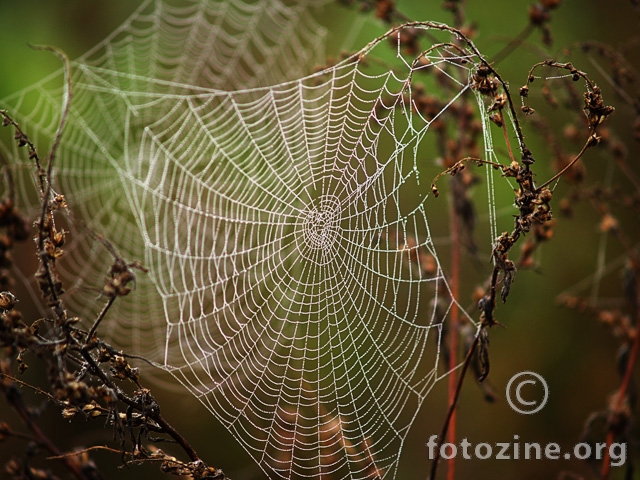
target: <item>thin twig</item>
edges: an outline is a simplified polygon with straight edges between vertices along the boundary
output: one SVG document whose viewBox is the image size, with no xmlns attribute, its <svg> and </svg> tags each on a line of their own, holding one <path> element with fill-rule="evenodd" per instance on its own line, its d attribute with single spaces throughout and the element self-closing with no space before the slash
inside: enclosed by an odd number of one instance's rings
<svg viewBox="0 0 640 480">
<path fill-rule="evenodd" d="M 523 30 L 506 45 L 497 53 L 491 58 L 491 64 L 496 65 L 509 55 L 527 39 L 534 30 L 534 24 L 528 23 Z"/>
<path fill-rule="evenodd" d="M 457 383 L 454 396 L 451 402 L 441 431 L 439 437 L 439 441 L 436 450 L 435 458 L 433 459 L 429 477 L 427 478 L 430 480 L 435 480 L 440 456 L 441 447 L 445 441 L 451 419 L 454 414 L 460 394 L 465 375 L 478 344 L 482 331 L 485 327 L 483 324 L 474 339 L 465 358 Z"/>
<path fill-rule="evenodd" d="M 200 460 L 200 458 L 193 447 L 189 444 L 187 440 L 176 430 L 157 412 L 153 414 L 149 415 L 151 419 L 158 423 L 159 426 L 180 445 L 187 454 L 191 460 L 195 462 Z"/>
<path fill-rule="evenodd" d="M 360 53 L 355 55 L 355 57 L 365 55 L 380 43 L 396 34 L 401 30 L 407 28 L 430 29 L 448 32 L 452 34 L 464 43 L 479 60 L 495 77 L 500 83 L 507 97 L 521 151 L 524 153 L 528 151 L 525 144 L 524 135 L 517 116 L 512 98 L 509 91 L 508 85 L 470 39 L 460 30 L 445 24 L 429 21 L 424 22 L 410 22 L 393 28 L 366 45 Z M 348 58 L 353 60 L 354 56 Z"/>
<path fill-rule="evenodd" d="M 512 164 L 516 161 L 514 156 L 513 153 L 506 125 L 506 122 L 502 121 L 502 127 L 504 139 L 508 150 L 509 157 L 512 163 Z"/>
<path fill-rule="evenodd" d="M 565 166 L 562 170 L 558 172 L 552 177 L 537 188 L 537 190 L 541 190 L 542 188 L 546 187 L 566 173 L 575 163 L 579 161 L 582 156 L 588 148 L 598 143 L 592 139 L 594 137 L 590 137 L 585 143 L 580 151 L 574 159 Z"/>
<path fill-rule="evenodd" d="M 36 386 L 32 385 L 17 378 L 11 375 L 9 375 L 3 372 L 0 372 L 0 376 L 6 378 L 11 381 L 21 386 L 21 387 L 28 388 L 39 394 L 41 394 L 49 398 L 49 400 L 56 401 L 55 397 L 54 397 L 49 393 Z"/>
<path fill-rule="evenodd" d="M 457 402 L 456 374 L 455 370 L 458 360 L 458 343 L 459 311 L 457 301 L 459 295 L 460 273 L 460 223 L 453 198 L 451 204 L 452 263 L 451 280 L 451 293 L 454 300 L 450 313 L 449 366 L 450 374 L 448 384 L 448 397 L 450 404 L 454 406 L 446 421 L 448 428 L 449 442 L 455 444 L 456 438 L 456 432 L 457 418 L 455 406 Z M 453 455 L 447 462 L 447 475 L 449 480 L 453 480 L 455 473 L 455 463 Z"/>
<path fill-rule="evenodd" d="M 117 297 L 115 296 L 111 296 L 106 303 L 96 319 L 93 324 L 88 334 L 87 333 L 86 341 L 88 344 L 91 343 L 92 339 L 95 334 L 97 329 L 101 322 L 104 318 Z"/>
<path fill-rule="evenodd" d="M 53 460 L 79 456 L 89 452 L 97 450 L 101 450 L 119 454 L 122 455 L 122 454 L 131 455 L 131 452 L 123 452 L 120 450 L 114 449 L 105 445 L 96 445 L 87 448 L 70 452 L 65 453 L 57 456 L 52 456 L 45 458 L 48 460 Z"/>
<path fill-rule="evenodd" d="M 58 448 L 44 433 L 33 420 L 32 415 L 29 409 L 24 403 L 22 396 L 17 388 L 12 385 L 5 387 L 3 383 L 0 383 L 0 387 L 3 391 L 8 402 L 16 412 L 28 429 L 34 434 L 36 442 L 55 456 L 63 455 Z M 72 473 L 74 477 L 80 480 L 86 479 L 77 463 L 67 458 L 61 458 L 67 469 Z"/>
<path fill-rule="evenodd" d="M 45 244 L 46 240 L 54 230 L 53 210 L 51 201 L 53 168 L 56 154 L 60 144 L 71 105 L 72 94 L 70 62 L 65 53 L 55 47 L 38 45 L 31 45 L 32 49 L 50 51 L 60 58 L 63 63 L 64 79 L 64 90 L 61 116 L 53 143 L 49 152 L 46 178 L 42 179 L 42 166 L 38 164 L 42 202 L 42 208 L 38 228 L 38 254 L 43 270 L 43 275 L 48 285 L 47 295 L 50 299 L 50 304 L 57 316 L 59 321 L 64 321 L 66 313 L 59 295 L 56 277 L 52 259 L 47 251 Z"/>
<path fill-rule="evenodd" d="M 95 375 L 107 386 L 114 391 L 118 399 L 124 403 L 140 411 L 140 404 L 122 392 L 106 375 L 92 357 L 87 346 L 81 350 L 82 355 L 90 366 L 91 373 Z M 151 412 L 147 415 L 157 423 L 163 430 L 166 433 L 178 443 L 188 455 L 192 461 L 198 461 L 200 458 L 195 450 L 181 434 L 176 430 L 161 416 L 159 412 Z"/>
<path fill-rule="evenodd" d="M 615 407 L 610 417 L 616 417 L 622 410 L 627 393 L 640 350 L 640 331 L 636 328 L 635 333 L 635 337 L 629 358 L 627 362 L 624 378 L 618 390 Z M 601 480 L 607 480 L 610 472 L 610 448 L 614 438 L 614 432 L 610 423 L 606 439 L 606 447 L 602 465 L 601 476 Z M 640 312 L 636 321 L 636 327 L 640 326 Z M 638 299 L 640 302 L 640 285 L 637 292 Z"/>
<path fill-rule="evenodd" d="M 36 50 L 50 51 L 60 58 L 63 64 L 64 80 L 64 88 L 62 109 L 61 116 L 54 140 L 48 155 L 47 178 L 47 188 L 49 194 L 51 191 L 51 183 L 54 160 L 61 141 L 64 130 L 69 113 L 73 94 L 72 90 L 70 61 L 67 55 L 61 50 L 56 47 L 47 45 L 34 45 L 30 44 L 30 47 Z"/>
</svg>

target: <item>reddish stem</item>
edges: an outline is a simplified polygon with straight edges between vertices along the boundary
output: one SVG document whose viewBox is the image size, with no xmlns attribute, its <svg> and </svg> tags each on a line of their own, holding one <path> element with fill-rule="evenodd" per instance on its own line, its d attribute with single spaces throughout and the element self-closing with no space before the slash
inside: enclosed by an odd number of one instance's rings
<svg viewBox="0 0 640 480">
<path fill-rule="evenodd" d="M 612 418 L 617 416 L 622 410 L 624 402 L 631 380 L 640 349 L 640 312 L 636 324 L 635 336 L 630 355 L 628 360 L 624 377 L 618 391 L 615 408 L 611 415 Z M 606 447 L 601 470 L 601 480 L 607 480 L 610 472 L 610 457 L 609 450 L 614 438 L 613 426 L 610 424 L 606 439 Z M 640 300 L 640 286 L 636 294 Z"/>
<path fill-rule="evenodd" d="M 502 128 L 504 137 L 506 145 L 508 149 L 509 156 L 512 163 L 515 162 L 515 157 L 514 157 L 506 125 L 506 123 L 503 119 Z"/>
<path fill-rule="evenodd" d="M 457 385 L 457 375 L 455 370 L 458 360 L 458 335 L 459 313 L 457 302 L 459 291 L 460 245 L 460 225 L 458 216 L 454 206 L 455 201 L 452 201 L 451 224 L 452 248 L 452 260 L 450 282 L 451 293 L 454 301 L 450 312 L 449 357 L 448 399 L 450 405 L 455 405 L 450 417 L 447 435 L 447 441 L 452 444 L 456 444 L 456 410 L 455 406 Z M 453 480 L 455 477 L 455 458 L 452 456 L 447 462 L 447 480 Z"/>
<path fill-rule="evenodd" d="M 436 480 L 437 469 L 440 458 L 440 454 L 441 448 L 448 431 L 451 417 L 455 411 L 457 403 L 465 376 L 480 339 L 480 335 L 482 334 L 482 327 L 476 335 L 467 353 L 460 372 L 456 386 L 455 395 L 453 400 L 450 404 L 439 438 L 440 439 L 436 448 L 435 457 L 433 460 L 428 480 Z"/>
</svg>

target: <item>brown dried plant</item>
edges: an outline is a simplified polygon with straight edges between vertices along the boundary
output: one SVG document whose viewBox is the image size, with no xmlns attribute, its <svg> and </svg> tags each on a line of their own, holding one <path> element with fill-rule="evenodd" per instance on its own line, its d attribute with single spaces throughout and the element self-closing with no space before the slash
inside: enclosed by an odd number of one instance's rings
<svg viewBox="0 0 640 480">
<path fill-rule="evenodd" d="M 566 218 L 580 201 L 589 201 L 601 218 L 598 229 L 617 238 L 627 257 L 622 288 L 627 305 L 625 312 L 596 307 L 582 298 L 563 296 L 560 300 L 563 305 L 591 314 L 607 326 L 621 343 L 617 363 L 622 382 L 604 412 L 597 412 L 589 418 L 583 439 L 587 437 L 594 418 L 604 418 L 607 447 L 615 440 L 630 442 L 629 432 L 635 401 L 635 388 L 632 375 L 640 346 L 640 337 L 637 333 L 640 305 L 638 239 L 625 229 L 612 213 L 614 204 L 633 209 L 639 217 L 640 183 L 622 141 L 614 136 L 605 121 L 616 110 L 604 101 L 601 87 L 588 75 L 571 63 L 547 59 L 533 65 L 518 93 L 522 100 L 521 111 L 528 122 L 542 132 L 545 142 L 553 147 L 552 163 L 558 171 L 545 181 L 537 184 L 534 174 L 534 156 L 527 146 L 509 88 L 494 66 L 516 51 L 536 29 L 542 33 L 542 44 L 549 46 L 553 41 L 550 24 L 552 11 L 561 5 L 556 0 L 533 3 L 528 12 L 528 26 L 490 60 L 479 67 L 473 78 L 472 88 L 486 98 L 491 121 L 502 130 L 511 163 L 505 166 L 480 158 L 478 142 L 481 128 L 458 107 L 453 106 L 432 125 L 441 137 L 438 143 L 445 168 L 433 181 L 432 194 L 439 196 L 437 181 L 444 175 L 452 176 L 450 185 L 452 257 L 449 280 L 454 298 L 459 296 L 460 242 L 461 231 L 469 239 L 464 243 L 468 253 L 475 253 L 473 238 L 474 211 L 469 190 L 478 181 L 467 168 L 468 164 L 489 164 L 516 181 L 515 203 L 519 213 L 515 218 L 513 230 L 499 236 L 491 255 L 493 270 L 486 285 L 473 292 L 472 297 L 478 304 L 481 328 L 475 332 L 459 322 L 455 306 L 452 310 L 445 348 L 445 368 L 453 369 L 458 361 L 458 335 L 464 335 L 465 355 L 461 372 L 449 376 L 449 407 L 436 449 L 436 459 L 432 462 L 430 478 L 435 479 L 439 462 L 440 446 L 446 441 L 456 444 L 456 409 L 465 373 L 470 366 L 481 385 L 489 374 L 488 329 L 498 324 L 495 314 L 498 287 L 502 302 L 507 301 L 517 270 L 537 268 L 534 255 L 542 243 L 552 239 L 558 220 L 553 216 L 552 205 L 557 204 L 562 217 Z M 638 74 L 619 51 L 597 42 L 584 42 L 564 50 L 565 56 L 572 49 L 598 55 L 606 66 L 598 65 L 603 74 L 603 81 L 636 116 L 631 125 L 633 138 L 640 141 L 640 81 Z M 586 152 L 595 147 L 606 152 L 634 187 L 631 191 L 613 191 L 600 185 L 586 186 L 583 158 Z M 552 110 L 564 106 L 574 118 L 564 132 L 564 136 L 582 145 L 577 154 L 567 153 L 547 121 L 536 114 L 529 101 L 534 84 L 541 83 L 539 94 Z M 477 28 L 466 22 L 464 1 L 446 1 L 442 7 L 451 12 L 456 33 L 462 44 L 470 45 Z M 369 2 L 363 0 L 344 3 L 360 5 L 361 11 L 375 10 L 377 18 L 390 25 L 407 22 L 406 17 L 390 2 Z M 442 108 L 441 100 L 427 94 L 418 85 L 414 89 L 411 101 L 426 119 L 434 119 Z M 422 50 L 423 33 L 408 24 L 399 37 L 406 55 L 415 55 Z M 520 154 L 519 160 L 513 155 L 506 119 L 512 117 Z M 563 198 L 554 198 L 555 188 L 561 179 L 577 186 Z M 551 77 L 564 80 L 555 83 L 536 74 L 541 69 L 561 72 Z M 608 479 L 610 465 L 608 455 L 602 460 L 599 478 Z M 447 459 L 447 479 L 455 479 L 455 458 Z M 516 243 L 521 243 L 519 259 L 511 259 L 510 255 Z M 495 400 L 491 387 L 484 387 L 486 400 Z M 575 87 L 579 82 L 585 86 L 583 91 Z M 446 128 L 446 122 L 454 124 L 455 128 Z"/>
<path fill-rule="evenodd" d="M 105 450 L 120 454 L 123 463 L 157 463 L 163 473 L 200 479 L 228 479 L 223 472 L 204 463 L 190 444 L 161 414 L 159 404 L 141 380 L 139 370 L 129 365 L 130 356 L 115 349 L 99 338 L 98 328 L 118 298 L 128 295 L 135 283 L 136 271 L 146 271 L 137 261 L 127 262 L 106 239 L 99 239 L 113 259 L 101 296 L 104 306 L 87 332 L 78 327 L 80 318 L 69 316 L 63 300 L 64 287 L 55 264 L 64 254 L 66 231 L 56 228 L 56 217 L 67 208 L 65 197 L 54 193 L 52 175 L 57 149 L 63 134 L 72 96 L 72 86 L 69 76 L 69 61 L 62 52 L 52 47 L 36 47 L 56 53 L 64 63 L 65 89 L 61 117 L 53 144 L 43 164 L 34 144 L 8 112 L 0 111 L 5 127 L 13 128 L 15 141 L 19 147 L 27 149 L 29 158 L 34 162 L 41 194 L 41 209 L 39 217 L 34 220 L 36 250 L 39 265 L 35 275 L 40 292 L 48 307 L 47 316 L 26 323 L 18 307 L 18 300 L 10 291 L 12 284 L 8 269 L 11 263 L 10 251 L 15 242 L 26 240 L 30 233 L 29 222 L 16 207 L 13 180 L 6 168 L 7 197 L 0 202 L 0 228 L 2 228 L 0 258 L 3 267 L 2 282 L 3 291 L 0 295 L 0 348 L 4 349 L 0 363 L 0 390 L 26 428 L 26 432 L 16 431 L 6 421 L 0 421 L 0 440 L 21 439 L 28 442 L 24 459 L 13 458 L 3 468 L 13 478 L 53 479 L 58 477 L 48 469 L 37 468 L 32 461 L 39 451 L 47 451 L 50 460 L 57 460 L 74 479 L 96 479 L 102 477 L 89 455 L 94 450 Z M 23 393 L 25 388 L 34 390 L 59 408 L 63 418 L 101 419 L 112 427 L 116 447 L 95 446 L 64 453 L 37 424 L 38 412 L 28 405 Z M 34 387 L 16 378 L 16 364 L 18 375 L 28 368 L 27 357 L 46 373 L 48 388 Z M 188 459 L 181 460 L 162 451 L 155 444 L 168 441 L 179 445 Z"/>
</svg>

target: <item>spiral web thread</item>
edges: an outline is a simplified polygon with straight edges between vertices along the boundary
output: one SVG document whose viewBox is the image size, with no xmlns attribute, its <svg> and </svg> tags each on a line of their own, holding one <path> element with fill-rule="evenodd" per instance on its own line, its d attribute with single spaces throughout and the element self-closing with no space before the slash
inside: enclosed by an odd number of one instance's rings
<svg viewBox="0 0 640 480">
<path fill-rule="evenodd" d="M 446 371 L 439 365 L 442 335 L 453 300 L 440 265 L 428 219 L 444 215 L 447 205 L 428 202 L 430 177 L 421 183 L 421 159 L 429 155 L 431 126 L 446 109 L 460 102 L 480 59 L 471 53 L 437 44 L 417 62 L 403 60 L 400 34 L 392 34 L 399 44 L 395 59 L 384 40 L 374 41 L 362 51 L 335 66 L 296 80 L 272 83 L 270 64 L 282 66 L 274 75 L 291 77 L 317 59 L 322 32 L 301 4 L 286 6 L 274 1 L 252 4 L 190 3 L 180 9 L 165 2 L 146 3 L 113 36 L 73 64 L 74 100 L 59 159 L 55 186 L 66 195 L 73 210 L 70 220 L 74 241 L 60 266 L 75 283 L 64 298 L 71 310 L 88 318 L 98 302 L 89 282 L 104 274 L 111 260 L 95 234 L 104 234 L 127 259 L 143 259 L 150 275 L 138 275 L 137 289 L 101 327 L 102 336 L 157 363 L 191 391 L 242 444 L 270 478 L 394 478 L 404 439 L 425 397 Z M 3 102 L 39 143 L 51 138 L 57 125 L 60 92 L 58 75 Z M 430 93 L 442 96 L 440 112 L 425 119 L 412 102 L 415 77 L 420 76 Z M 486 169 L 493 239 L 496 231 L 491 169 Z M 234 32 L 249 20 L 230 20 L 241 13 L 268 26 Z M 269 34 L 276 26 L 287 41 L 267 53 L 262 46 L 282 37 Z M 485 158 L 495 159 L 488 125 L 484 125 Z M 208 47 L 227 40 L 231 46 L 216 57 Z M 34 191 L 22 174 L 20 192 Z M 477 105 L 486 120 L 486 108 L 480 100 Z M 20 157 L 15 149 L 7 154 L 17 161 Z M 218 36 L 210 32 L 223 25 Z"/>
</svg>

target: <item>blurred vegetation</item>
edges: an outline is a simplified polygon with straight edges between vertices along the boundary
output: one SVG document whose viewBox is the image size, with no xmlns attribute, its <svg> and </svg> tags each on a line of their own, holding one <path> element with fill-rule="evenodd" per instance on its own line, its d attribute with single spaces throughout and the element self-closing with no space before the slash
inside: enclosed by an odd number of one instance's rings
<svg viewBox="0 0 640 480">
<path fill-rule="evenodd" d="M 497 403 L 488 404 L 470 376 L 464 384 L 458 410 L 458 437 L 477 442 L 506 442 L 519 434 L 521 441 L 558 442 L 566 451 L 579 441 L 586 420 L 592 412 L 606 410 L 610 396 L 621 384 L 616 365 L 619 342 L 590 312 L 560 307 L 557 297 L 565 291 L 589 298 L 595 287 L 588 279 L 597 271 L 603 254 L 605 267 L 626 252 L 614 239 L 604 240 L 600 214 L 587 202 L 579 202 L 570 219 L 559 216 L 553 240 L 544 244 L 535 256 L 536 268 L 519 272 L 507 304 L 498 308 L 498 319 L 506 328 L 492 330 L 490 379 L 498 395 Z M 26 43 L 57 45 L 73 59 L 103 38 L 136 7 L 130 0 L 90 1 L 0 0 L 0 98 L 26 87 L 59 68 L 56 57 L 28 49 Z M 552 14 L 550 27 L 554 43 L 546 47 L 537 29 L 495 66 L 510 84 L 517 102 L 517 89 L 525 84 L 530 66 L 541 60 L 560 57 L 566 47 L 593 40 L 605 43 L 624 54 L 636 70 L 640 65 L 639 31 L 640 17 L 631 2 L 586 0 L 579 2 L 564 2 Z M 191 396 L 154 391 L 167 418 L 187 437 L 202 457 L 234 479 L 263 478 L 259 469 Z M 527 27 L 530 1 L 466 1 L 465 24 L 475 29 L 474 43 L 490 59 Z M 588 478 L 597 478 L 589 464 L 578 460 L 505 461 L 479 460 L 457 461 L 457 478 L 557 478 L 562 471 L 571 471 Z M 397 479 L 425 478 L 428 469 L 425 443 L 429 436 L 440 431 L 446 408 L 446 382 L 442 382 L 425 402 L 406 440 Z M 328 54 L 336 57 L 342 49 L 355 50 L 388 29 L 385 24 L 372 18 L 361 20 L 354 10 L 328 4 L 318 18 L 330 30 Z M 634 109 L 609 86 L 601 71 L 608 72 L 607 62 L 596 57 L 595 63 L 578 51 L 570 58 L 576 67 L 589 73 L 603 88 L 605 99 L 617 108 L 609 126 L 626 147 L 629 167 L 637 174 L 640 149 L 628 127 L 635 121 Z M 547 381 L 551 392 L 548 405 L 536 415 L 522 416 L 510 409 L 504 398 L 504 387 L 513 375 L 526 369 L 540 373 Z M 64 422 L 56 409 L 44 409 L 41 425 L 63 448 L 109 442 L 112 432 L 100 423 Z M 631 187 L 605 154 L 596 148 L 583 157 L 587 186 L 600 182 L 630 192 Z M 93 456 L 105 478 L 154 478 L 161 475 L 153 465 L 122 467 L 118 454 L 98 452 Z M 553 176 L 553 150 L 534 122 L 524 121 L 525 134 L 537 160 L 536 172 L 540 180 Z M 398 0 L 397 7 L 409 19 L 452 22 L 452 15 L 438 2 L 416 2 Z M 561 136 L 571 116 L 546 105 L 536 82 L 531 87 L 531 105 L 546 119 L 554 132 Z M 597 298 L 615 307 L 623 303 L 621 268 L 614 268 L 598 284 Z M 622 207 L 615 214 L 636 246 L 639 238 L 638 211 Z M 462 280 L 462 292 L 469 292 L 485 278 L 467 261 Z M 24 449 L 15 439 L 0 443 L 0 464 Z M 555 195 L 560 198 L 573 187 L 561 179 Z M 509 192 L 500 197 L 498 209 L 511 207 L 512 199 Z M 639 445 L 630 445 L 629 454 L 639 463 Z M 361 25 L 358 35 L 350 35 L 350 25 Z M 637 422 L 630 437 L 639 440 L 640 434 Z M 622 469 L 614 470 L 612 478 L 625 478 Z M 445 217 L 437 228 L 445 232 L 448 224 Z M 25 248 L 23 262 L 34 262 Z M 489 263 L 489 246 L 480 249 Z M 7 412 L 8 407 L 0 398 L 0 411 Z M 504 216 L 500 228 L 511 228 Z M 28 371 L 23 380 L 29 381 L 35 373 Z M 46 403 L 42 397 L 33 396 L 35 403 Z M 636 385 L 640 376 L 636 368 Z"/>
</svg>

